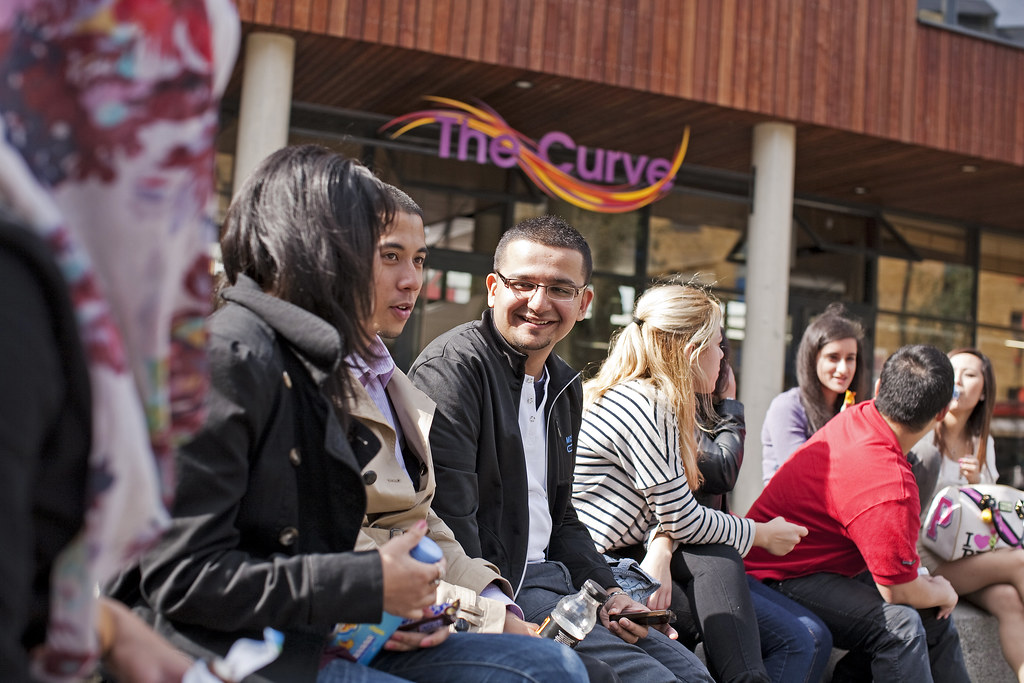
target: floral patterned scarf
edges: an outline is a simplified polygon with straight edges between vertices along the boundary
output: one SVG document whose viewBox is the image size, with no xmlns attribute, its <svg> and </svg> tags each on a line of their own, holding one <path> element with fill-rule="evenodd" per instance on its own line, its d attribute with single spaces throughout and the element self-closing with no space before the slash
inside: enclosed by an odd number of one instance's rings
<svg viewBox="0 0 1024 683">
<path fill-rule="evenodd" d="M 49 681 L 75 680 L 96 664 L 95 589 L 154 542 L 168 522 L 165 507 L 173 490 L 173 450 L 201 421 L 206 385 L 203 322 L 211 303 L 208 248 L 215 239 L 211 218 L 214 149 L 219 101 L 235 59 L 239 35 L 237 13 L 229 0 L 4 0 L 0 5 L 0 198 L 50 245 L 69 287 L 90 369 L 93 399 L 93 437 L 85 528 L 61 554 L 54 569 L 46 659 L 34 662 L 34 675 Z"/>
</svg>

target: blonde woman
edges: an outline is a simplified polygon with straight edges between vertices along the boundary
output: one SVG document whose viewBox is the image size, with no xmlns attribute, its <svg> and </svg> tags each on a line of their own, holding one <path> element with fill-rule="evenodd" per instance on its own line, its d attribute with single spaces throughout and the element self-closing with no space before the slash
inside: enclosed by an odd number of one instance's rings
<svg viewBox="0 0 1024 683">
<path fill-rule="evenodd" d="M 807 531 L 779 517 L 763 524 L 701 506 L 692 495 L 702 482 L 697 463 L 697 395 L 710 395 L 719 376 L 722 314 L 719 302 L 706 290 L 691 285 L 667 284 L 649 289 L 636 303 L 634 320 L 613 339 L 609 355 L 598 374 L 585 384 L 583 425 L 580 433 L 573 495 L 575 508 L 602 552 L 639 559 L 663 584 L 663 592 L 651 597 L 651 605 L 663 606 L 674 581 L 687 593 L 686 603 L 672 606 L 691 615 L 704 642 L 709 668 L 719 681 L 819 681 L 832 645 L 827 630 L 817 618 L 793 603 L 752 594 L 740 559 L 755 545 L 780 555 L 788 553 Z M 758 631 L 786 636 L 766 650 Z"/>
</svg>

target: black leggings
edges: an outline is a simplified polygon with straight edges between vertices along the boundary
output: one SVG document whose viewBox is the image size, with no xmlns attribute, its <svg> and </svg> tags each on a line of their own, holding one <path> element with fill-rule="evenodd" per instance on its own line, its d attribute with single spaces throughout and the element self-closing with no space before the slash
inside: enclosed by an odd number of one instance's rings
<svg viewBox="0 0 1024 683">
<path fill-rule="evenodd" d="M 718 682 L 751 682 L 768 683 L 770 679 L 762 660 L 758 625 L 748 586 L 742 559 L 733 547 L 724 545 L 680 545 L 672 557 L 671 570 L 674 584 L 683 589 L 686 601 L 676 605 L 677 592 L 673 591 L 673 605 L 694 624 L 701 634 L 710 671 Z"/>
<path fill-rule="evenodd" d="M 719 683 L 769 683 L 770 679 L 763 662 L 757 621 L 748 586 L 742 559 L 733 547 L 724 545 L 683 545 L 674 552 L 671 564 L 673 583 L 672 609 L 676 612 L 678 620 L 675 626 L 680 633 L 680 641 L 692 648 L 698 640 L 703 641 L 709 671 Z M 641 545 L 617 550 L 613 553 L 642 561 L 645 550 Z"/>
</svg>

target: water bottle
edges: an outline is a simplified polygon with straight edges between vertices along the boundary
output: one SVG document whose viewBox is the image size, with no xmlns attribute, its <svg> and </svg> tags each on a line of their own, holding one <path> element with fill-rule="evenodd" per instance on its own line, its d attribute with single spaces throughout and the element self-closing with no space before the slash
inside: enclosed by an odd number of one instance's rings
<svg viewBox="0 0 1024 683">
<path fill-rule="evenodd" d="M 368 665 L 405 618 L 384 611 L 381 622 L 374 624 L 365 624 L 345 623 L 336 625 L 329 639 L 329 650 L 347 650 L 347 656 L 361 664 Z M 443 552 L 431 538 L 424 536 L 410 552 L 411 557 L 420 561 L 431 564 L 438 562 L 443 558 Z"/>
<path fill-rule="evenodd" d="M 538 631 L 539 636 L 550 638 L 574 648 L 593 628 L 597 622 L 597 612 L 607 598 L 606 592 L 595 581 L 588 579 L 579 593 L 564 596 L 541 625 Z"/>
</svg>

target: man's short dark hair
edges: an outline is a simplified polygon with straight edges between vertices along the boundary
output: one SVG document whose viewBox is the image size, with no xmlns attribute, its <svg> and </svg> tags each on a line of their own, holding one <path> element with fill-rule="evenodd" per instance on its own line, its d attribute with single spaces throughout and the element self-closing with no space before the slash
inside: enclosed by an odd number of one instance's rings
<svg viewBox="0 0 1024 683">
<path fill-rule="evenodd" d="M 887 359 L 880 374 L 878 394 L 875 399 L 875 405 L 882 415 L 914 431 L 922 429 L 929 424 L 951 400 L 954 384 L 954 373 L 950 362 L 945 353 L 930 345 L 908 345 L 900 348 Z"/>
<path fill-rule="evenodd" d="M 590 247 L 583 236 L 559 216 L 544 215 L 522 221 L 504 232 L 497 246 L 494 256 L 494 271 L 500 271 L 508 245 L 513 241 L 524 240 L 551 247 L 573 249 L 583 256 L 585 284 L 589 284 L 592 276 L 593 264 Z"/>
<path fill-rule="evenodd" d="M 424 216 L 422 208 L 404 191 L 393 185 L 385 183 L 385 189 L 394 204 L 397 213 L 404 213 L 417 216 L 422 219 Z"/>
</svg>

